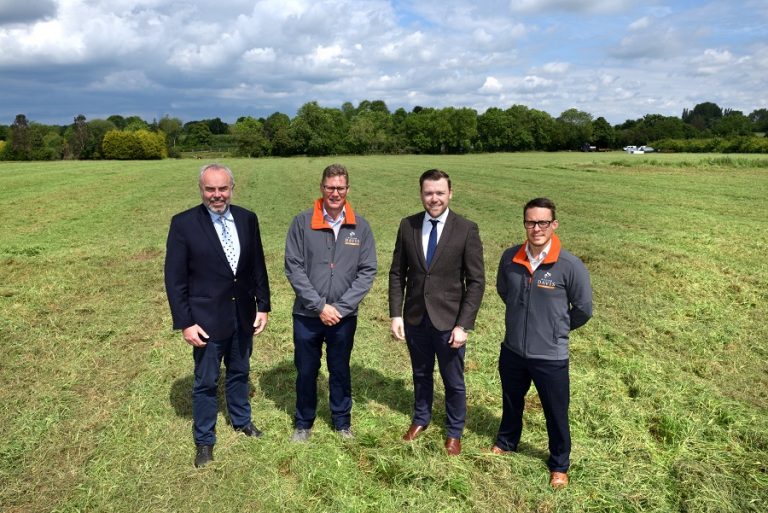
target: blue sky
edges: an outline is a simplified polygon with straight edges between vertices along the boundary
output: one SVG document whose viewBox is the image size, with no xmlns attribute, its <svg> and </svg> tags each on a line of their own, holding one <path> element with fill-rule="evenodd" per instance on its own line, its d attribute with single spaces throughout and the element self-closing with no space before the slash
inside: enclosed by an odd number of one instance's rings
<svg viewBox="0 0 768 513">
<path fill-rule="evenodd" d="M 0 0 L 0 124 L 10 124 L 19 112 L 40 123 L 69 124 L 78 113 L 95 120 L 113 114 L 138 115 L 149 121 L 167 115 L 187 121 L 218 116 L 228 123 L 243 115 L 264 116 L 279 111 L 293 117 L 300 105 L 313 100 L 327 107 L 340 107 L 344 101 L 384 100 L 392 110 L 417 106 L 488 108 L 520 104 L 556 115 L 573 107 L 615 124 L 647 114 L 680 115 L 683 109 L 707 101 L 748 114 L 756 108 L 768 108 L 768 3 L 763 0 L 698 1 L 570 0 L 421 0 L 215 0 L 191 1 L 169 0 Z"/>
</svg>

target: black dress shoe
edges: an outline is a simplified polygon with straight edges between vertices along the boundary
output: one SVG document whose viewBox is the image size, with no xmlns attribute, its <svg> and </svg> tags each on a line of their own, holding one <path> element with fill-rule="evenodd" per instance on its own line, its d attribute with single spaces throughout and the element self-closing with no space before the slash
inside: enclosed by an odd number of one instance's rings
<svg viewBox="0 0 768 513">
<path fill-rule="evenodd" d="M 213 460 L 213 445 L 197 445 L 197 450 L 195 459 L 194 463 L 195 467 L 201 467 L 207 464 Z"/>
<path fill-rule="evenodd" d="M 250 423 L 245 426 L 239 428 L 235 428 L 236 431 L 244 434 L 249 437 L 260 437 L 263 433 L 258 429 L 251 423 Z"/>
</svg>

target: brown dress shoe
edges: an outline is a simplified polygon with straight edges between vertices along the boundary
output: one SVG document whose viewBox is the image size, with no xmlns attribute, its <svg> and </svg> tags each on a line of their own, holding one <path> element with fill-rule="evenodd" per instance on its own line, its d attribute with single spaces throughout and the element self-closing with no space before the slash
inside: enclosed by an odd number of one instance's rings
<svg viewBox="0 0 768 513">
<path fill-rule="evenodd" d="M 502 455 L 511 453 L 512 451 L 502 449 L 496 445 L 486 451 L 496 455 Z"/>
<path fill-rule="evenodd" d="M 424 430 L 426 430 L 427 426 L 418 425 L 413 423 L 402 438 L 406 441 L 412 441 L 416 439 Z"/>
<path fill-rule="evenodd" d="M 562 472 L 552 471 L 550 474 L 550 486 L 554 488 L 564 488 L 568 486 L 569 482 L 569 478 L 567 473 Z"/>
<path fill-rule="evenodd" d="M 445 448 L 448 454 L 448 455 L 455 456 L 459 455 L 461 452 L 461 443 L 460 439 L 456 438 L 452 438 L 448 437 L 450 438 L 446 438 L 445 444 Z"/>
</svg>

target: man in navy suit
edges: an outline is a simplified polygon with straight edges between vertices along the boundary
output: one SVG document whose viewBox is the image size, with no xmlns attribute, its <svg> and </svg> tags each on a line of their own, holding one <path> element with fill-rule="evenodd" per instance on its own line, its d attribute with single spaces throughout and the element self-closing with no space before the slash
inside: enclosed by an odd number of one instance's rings
<svg viewBox="0 0 768 513">
<path fill-rule="evenodd" d="M 226 368 L 226 397 L 229 416 L 234 429 L 252 438 L 262 434 L 252 423 L 248 394 L 249 364 L 253 338 L 266 328 L 270 307 L 270 292 L 257 216 L 252 211 L 230 204 L 235 183 L 231 170 L 217 163 L 202 167 L 199 180 L 202 204 L 172 217 L 168 236 L 165 266 L 165 284 L 173 321 L 173 329 L 181 329 L 185 341 L 192 346 L 195 366 L 192 396 L 193 430 L 197 451 L 194 466 L 203 466 L 212 460 L 217 412 L 217 385 L 222 358 Z"/>
<path fill-rule="evenodd" d="M 446 426 L 445 449 L 449 455 L 458 455 L 461 451 L 460 441 L 465 423 L 466 409 L 466 392 L 464 378 L 464 356 L 468 333 L 473 327 L 484 294 L 485 278 L 482 246 L 477 225 L 449 209 L 452 192 L 450 177 L 443 170 L 431 169 L 420 176 L 420 193 L 424 211 L 402 219 L 398 232 L 389 277 L 389 304 L 392 335 L 399 340 L 406 340 L 411 359 L 414 384 L 414 411 L 411 425 L 402 439 L 412 441 L 430 424 L 432 411 L 434 362 L 436 358 L 445 388 Z"/>
</svg>

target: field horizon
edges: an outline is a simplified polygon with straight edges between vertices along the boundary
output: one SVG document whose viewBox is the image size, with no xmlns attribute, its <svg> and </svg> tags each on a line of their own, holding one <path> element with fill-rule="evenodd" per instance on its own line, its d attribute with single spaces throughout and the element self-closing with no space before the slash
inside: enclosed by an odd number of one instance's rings
<svg viewBox="0 0 768 513">
<path fill-rule="evenodd" d="M 242 159 L 222 158 L 237 178 L 233 202 L 259 215 L 272 292 L 272 311 L 267 331 L 255 339 L 251 375 L 253 421 L 266 435 L 253 441 L 231 431 L 221 400 L 214 464 L 195 470 L 191 423 L 192 350 L 172 328 L 161 273 L 170 216 L 200 203 L 196 180 L 202 160 L 0 163 L 6 212 L 0 244 L 0 321 L 7 350 L 0 367 L 0 511 L 8 512 L 143 511 L 524 512 L 761 512 L 768 501 L 768 243 L 766 234 L 768 158 L 758 155 L 645 154 L 610 152 Z M 398 220 L 421 210 L 417 176 L 435 166 L 450 173 L 454 186 L 451 208 L 479 224 L 488 281 L 475 331 L 470 334 L 466 360 L 468 414 L 462 456 L 450 459 L 443 452 L 442 384 L 436 375 L 435 419 L 426 434 L 412 445 L 399 440 L 410 421 L 412 386 L 407 349 L 388 335 L 387 278 Z M 592 277 L 595 317 L 571 337 L 572 484 L 566 491 L 547 487 L 546 428 L 534 388 L 528 396 L 522 445 L 516 454 L 500 457 L 483 452 L 493 444 L 501 412 L 501 393 L 496 364 L 504 327 L 503 306 L 494 289 L 500 253 L 523 240 L 522 205 L 536 196 L 548 196 L 557 203 L 562 246 L 583 259 Z M 350 169 L 350 204 L 370 223 L 376 238 L 379 270 L 373 288 L 361 307 L 352 361 L 354 441 L 342 442 L 332 431 L 327 404 L 327 372 L 321 369 L 318 416 L 313 437 L 307 445 L 290 444 L 294 395 L 291 328 L 293 293 L 283 273 L 284 241 L 291 218 L 318 197 L 321 169 L 336 161 Z"/>
</svg>

